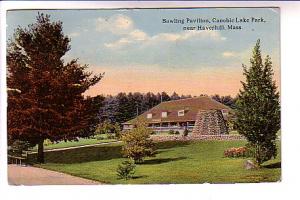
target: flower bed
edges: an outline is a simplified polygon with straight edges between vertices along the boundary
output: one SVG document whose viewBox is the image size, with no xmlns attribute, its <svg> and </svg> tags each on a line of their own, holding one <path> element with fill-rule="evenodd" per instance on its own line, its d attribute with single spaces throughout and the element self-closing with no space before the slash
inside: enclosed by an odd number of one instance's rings
<svg viewBox="0 0 300 200">
<path fill-rule="evenodd" d="M 248 157 L 249 155 L 249 149 L 246 147 L 238 147 L 236 148 L 231 148 L 224 151 L 224 156 L 227 157 Z"/>
</svg>

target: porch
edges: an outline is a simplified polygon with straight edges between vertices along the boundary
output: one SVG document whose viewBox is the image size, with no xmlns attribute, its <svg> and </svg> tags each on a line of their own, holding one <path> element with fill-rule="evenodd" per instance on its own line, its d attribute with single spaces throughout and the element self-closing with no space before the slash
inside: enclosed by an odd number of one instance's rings
<svg viewBox="0 0 300 200">
<path fill-rule="evenodd" d="M 171 130 L 175 131 L 179 131 L 181 133 L 186 129 L 190 131 L 192 131 L 194 127 L 195 123 L 195 121 L 187 121 L 183 122 L 166 122 L 152 123 L 148 123 L 148 128 L 153 130 L 154 131 L 158 133 L 164 132 L 168 132 Z M 123 130 L 129 130 L 133 128 L 134 126 L 130 124 L 126 125 L 126 124 L 123 126 Z"/>
</svg>

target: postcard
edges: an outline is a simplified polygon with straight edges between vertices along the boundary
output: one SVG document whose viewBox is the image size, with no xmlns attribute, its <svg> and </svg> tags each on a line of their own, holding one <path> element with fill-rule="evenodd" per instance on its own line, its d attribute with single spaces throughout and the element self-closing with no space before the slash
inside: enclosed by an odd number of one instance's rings
<svg viewBox="0 0 300 200">
<path fill-rule="evenodd" d="M 10 185 L 87 185 L 110 184 L 200 184 L 281 182 L 280 53 L 280 11 L 279 7 L 233 8 L 145 8 L 127 9 L 7 10 L 7 92 L 8 96 L 7 121 L 8 155 L 8 181 Z"/>
</svg>

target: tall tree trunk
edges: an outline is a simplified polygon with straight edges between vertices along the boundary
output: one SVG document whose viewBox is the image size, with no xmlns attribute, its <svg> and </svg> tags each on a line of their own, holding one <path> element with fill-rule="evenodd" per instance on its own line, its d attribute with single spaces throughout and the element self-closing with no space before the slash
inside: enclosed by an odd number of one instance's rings
<svg viewBox="0 0 300 200">
<path fill-rule="evenodd" d="M 37 161 L 40 163 L 44 163 L 44 139 L 42 139 L 38 144 L 38 150 Z"/>
</svg>

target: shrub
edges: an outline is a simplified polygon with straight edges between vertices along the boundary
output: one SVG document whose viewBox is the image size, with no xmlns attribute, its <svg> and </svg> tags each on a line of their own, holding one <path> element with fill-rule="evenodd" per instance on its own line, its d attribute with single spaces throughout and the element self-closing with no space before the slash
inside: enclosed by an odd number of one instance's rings
<svg viewBox="0 0 300 200">
<path fill-rule="evenodd" d="M 114 130 L 115 136 L 118 140 L 121 136 L 121 128 L 119 124 L 120 123 L 115 123 L 113 127 L 114 128 L 113 132 Z"/>
<path fill-rule="evenodd" d="M 169 130 L 169 133 L 167 134 L 174 135 L 175 134 L 174 130 Z"/>
<path fill-rule="evenodd" d="M 177 131 L 176 130 L 175 135 L 179 135 L 180 133 L 181 132 Z"/>
<path fill-rule="evenodd" d="M 34 146 L 29 143 L 30 142 L 19 140 L 17 140 L 13 142 L 8 148 L 8 154 L 12 155 L 21 156 L 23 153 L 24 152 L 28 151 Z"/>
<path fill-rule="evenodd" d="M 47 139 L 45 140 L 44 141 L 44 146 L 47 146 L 53 144 L 53 142 L 51 140 Z"/>
<path fill-rule="evenodd" d="M 189 131 L 187 130 L 189 129 L 185 129 L 183 133 L 183 136 L 186 136 L 184 137 L 188 136 Z"/>
<path fill-rule="evenodd" d="M 275 158 L 275 156 L 277 152 L 275 144 L 272 143 L 265 145 L 265 143 L 262 145 L 254 145 L 250 143 L 249 143 L 245 146 L 248 148 L 249 154 L 252 157 L 258 159 L 262 162 L 269 160 L 273 158 Z M 256 161 L 258 160 L 255 160 L 258 165 L 260 163 Z"/>
<path fill-rule="evenodd" d="M 93 137 L 98 140 L 103 140 L 107 138 L 104 136 L 102 135 L 104 134 L 100 135 L 100 134 Z"/>
<path fill-rule="evenodd" d="M 246 147 L 238 147 L 236 148 L 230 148 L 224 151 L 224 156 L 227 157 L 250 157 L 250 153 L 248 148 Z"/>
<path fill-rule="evenodd" d="M 155 131 L 151 131 L 150 134 L 151 135 L 155 135 L 157 133 Z"/>
<path fill-rule="evenodd" d="M 112 133 L 108 133 L 107 135 L 107 139 L 115 139 L 115 135 Z"/>
<path fill-rule="evenodd" d="M 121 139 L 124 143 L 122 150 L 123 156 L 133 159 L 135 163 L 139 163 L 143 162 L 144 157 L 150 156 L 154 156 L 155 154 L 153 141 L 150 138 L 150 134 L 151 130 L 150 130 L 142 123 L 138 123 L 135 128 L 123 133 L 121 137 Z"/>
<path fill-rule="evenodd" d="M 131 161 L 125 160 L 127 161 L 123 161 L 122 164 L 119 164 L 117 170 L 117 174 L 120 179 L 124 179 L 126 180 L 132 178 L 132 176 L 135 172 L 135 167 L 136 167 L 134 163 Z"/>
</svg>

